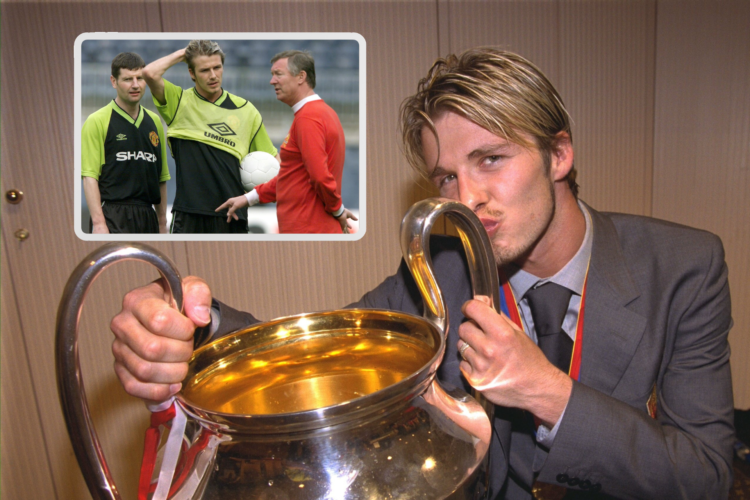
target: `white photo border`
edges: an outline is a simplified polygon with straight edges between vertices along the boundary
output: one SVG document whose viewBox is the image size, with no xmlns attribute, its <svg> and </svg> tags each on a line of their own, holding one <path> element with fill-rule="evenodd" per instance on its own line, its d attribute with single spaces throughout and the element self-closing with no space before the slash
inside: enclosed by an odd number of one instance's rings
<svg viewBox="0 0 750 500">
<path fill-rule="evenodd" d="M 95 32 L 81 34 L 76 38 L 74 48 L 74 195 L 74 230 L 79 239 L 87 241 L 249 241 L 358 241 L 366 234 L 367 209 L 366 196 L 366 44 L 363 36 L 357 33 L 329 32 L 212 33 L 152 32 Z M 82 92 L 81 76 L 82 72 L 82 43 L 88 40 L 162 40 L 176 40 L 205 39 L 230 40 L 353 40 L 359 43 L 359 217 L 359 226 L 356 234 L 178 234 L 94 234 L 84 233 L 81 226 L 82 208 L 81 165 Z"/>
</svg>

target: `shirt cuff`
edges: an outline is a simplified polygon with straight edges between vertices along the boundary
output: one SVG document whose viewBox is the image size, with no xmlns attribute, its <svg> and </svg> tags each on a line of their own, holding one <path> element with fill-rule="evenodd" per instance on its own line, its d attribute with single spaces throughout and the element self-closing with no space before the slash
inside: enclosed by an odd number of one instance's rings
<svg viewBox="0 0 750 500">
<path fill-rule="evenodd" d="M 341 216 L 343 213 L 345 209 L 344 205 L 342 203 L 339 209 L 332 213 L 333 217 L 337 218 Z"/>
<path fill-rule="evenodd" d="M 213 336 L 218 330 L 221 320 L 221 316 L 218 302 L 213 298 L 210 313 L 211 318 L 208 324 L 203 327 L 197 328 L 194 333 L 194 348 L 197 348 L 213 340 Z"/>
<path fill-rule="evenodd" d="M 244 195 L 246 198 L 248 202 L 249 206 L 253 206 L 259 203 L 260 202 L 259 195 L 255 189 L 252 190 Z"/>
<path fill-rule="evenodd" d="M 536 441 L 540 444 L 544 446 L 549 449 L 553 446 L 554 440 L 565 414 L 565 410 L 567 409 L 567 403 L 566 406 L 558 420 L 551 430 L 542 424 L 540 424 L 537 430 L 536 435 Z"/>
</svg>

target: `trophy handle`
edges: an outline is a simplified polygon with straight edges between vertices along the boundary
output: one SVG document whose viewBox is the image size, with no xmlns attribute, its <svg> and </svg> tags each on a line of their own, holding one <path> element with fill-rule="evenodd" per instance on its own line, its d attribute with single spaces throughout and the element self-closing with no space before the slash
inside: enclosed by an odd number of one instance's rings
<svg viewBox="0 0 750 500">
<path fill-rule="evenodd" d="M 181 311 L 183 300 L 181 278 L 172 261 L 156 249 L 137 243 L 110 243 L 99 248 L 85 257 L 72 273 L 66 285 L 58 310 L 56 325 L 56 367 L 58 390 L 70 438 L 80 467 L 90 492 L 94 500 L 121 500 L 120 495 L 112 478 L 91 420 L 83 383 L 78 356 L 78 334 L 79 318 L 86 293 L 97 276 L 105 269 L 118 261 L 135 260 L 149 263 L 156 267 L 167 283 L 172 305 Z"/>
<path fill-rule="evenodd" d="M 447 334 L 448 328 L 448 318 L 442 294 L 435 278 L 429 248 L 430 234 L 435 221 L 440 215 L 445 214 L 456 226 L 464 247 L 470 271 L 474 296 L 481 295 L 489 297 L 495 310 L 500 312 L 498 274 L 489 238 L 482 224 L 472 210 L 460 202 L 443 198 L 429 198 L 416 203 L 411 207 L 404 217 L 401 226 L 401 245 L 404 258 L 418 286 L 424 302 L 424 317 Z"/>
<path fill-rule="evenodd" d="M 495 311 L 500 311 L 498 273 L 489 238 L 481 222 L 471 209 L 460 202 L 443 198 L 429 198 L 416 203 L 411 207 L 404 217 L 401 226 L 401 245 L 404 258 L 418 286 L 424 302 L 424 317 L 438 327 L 444 334 L 447 340 L 449 320 L 442 294 L 435 277 L 429 249 L 429 240 L 434 221 L 444 213 L 455 225 L 463 244 L 469 266 L 474 296 L 481 295 L 488 296 Z M 473 395 L 485 409 L 491 420 L 494 407 L 477 391 L 473 391 Z"/>
</svg>

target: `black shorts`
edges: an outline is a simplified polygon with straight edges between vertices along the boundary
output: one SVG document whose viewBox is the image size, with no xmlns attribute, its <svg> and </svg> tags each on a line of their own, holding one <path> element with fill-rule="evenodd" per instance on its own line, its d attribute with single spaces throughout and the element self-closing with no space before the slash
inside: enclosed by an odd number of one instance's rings
<svg viewBox="0 0 750 500">
<path fill-rule="evenodd" d="M 159 233 L 158 219 L 155 211 L 152 205 L 130 204 L 124 204 L 113 202 L 103 202 L 102 209 L 108 229 L 111 234 L 122 233 Z M 93 232 L 93 223 L 90 218 L 89 233 Z"/>
<path fill-rule="evenodd" d="M 247 220 L 236 220 L 232 219 L 228 224 L 224 216 L 214 216 L 197 214 L 178 211 L 173 211 L 172 223 L 169 233 L 178 234 L 194 233 L 199 234 L 247 234 Z"/>
</svg>

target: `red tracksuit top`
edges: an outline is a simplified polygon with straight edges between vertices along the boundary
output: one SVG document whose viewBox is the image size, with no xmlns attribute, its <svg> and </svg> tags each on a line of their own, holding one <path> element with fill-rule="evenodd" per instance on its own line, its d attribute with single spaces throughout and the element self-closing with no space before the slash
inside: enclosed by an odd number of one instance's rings
<svg viewBox="0 0 750 500">
<path fill-rule="evenodd" d="M 278 175 L 273 179 L 255 188 L 262 203 L 276 202 L 279 233 L 342 233 L 340 223 L 331 214 L 341 207 L 341 185 L 345 153 L 345 139 L 343 129 L 335 111 L 322 100 L 315 100 L 306 103 L 295 115 L 288 135 L 280 149 L 281 166 Z"/>
</svg>

